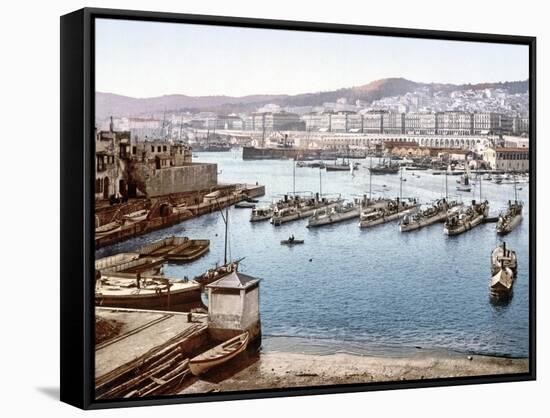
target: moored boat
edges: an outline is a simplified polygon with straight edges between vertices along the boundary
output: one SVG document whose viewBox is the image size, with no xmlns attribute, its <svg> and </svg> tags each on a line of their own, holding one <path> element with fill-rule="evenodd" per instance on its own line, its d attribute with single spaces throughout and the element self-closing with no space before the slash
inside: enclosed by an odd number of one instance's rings
<svg viewBox="0 0 550 418">
<path fill-rule="evenodd" d="M 255 208 L 252 210 L 250 218 L 250 222 L 257 222 L 265 220 L 269 220 L 273 215 L 274 210 L 273 207 L 264 207 L 262 208 Z"/>
<path fill-rule="evenodd" d="M 244 351 L 248 345 L 249 337 L 248 331 L 245 332 L 232 338 L 217 346 L 193 358 L 189 362 L 189 367 L 192 373 L 196 376 L 204 373 L 213 368 L 226 363 Z"/>
<path fill-rule="evenodd" d="M 190 239 L 184 244 L 178 247 L 167 253 L 165 257 L 168 261 L 177 262 L 182 262 L 187 263 L 196 260 L 206 254 L 209 250 L 210 240 Z"/>
<path fill-rule="evenodd" d="M 138 222 L 146 219 L 149 212 L 148 210 L 144 209 L 142 209 L 122 216 L 123 221 Z"/>
<path fill-rule="evenodd" d="M 517 257 L 515 251 L 511 249 L 507 248 L 506 243 L 504 242 L 498 246 L 492 251 L 491 256 L 491 271 L 493 275 L 497 273 L 502 267 L 510 268 L 515 274 L 517 271 Z"/>
<path fill-rule="evenodd" d="M 149 276 L 138 274 L 133 275 L 116 273 L 103 274 L 96 282 L 95 293 L 95 302 L 97 306 L 115 307 L 139 309 L 185 311 L 191 308 L 203 306 L 201 299 L 201 288 L 199 284 L 193 281 L 170 279 L 155 275 Z"/>
<path fill-rule="evenodd" d="M 399 167 L 397 164 L 393 164 L 389 163 L 391 164 L 382 164 L 372 167 L 369 168 L 370 173 L 374 175 L 395 174 L 399 173 Z"/>
<path fill-rule="evenodd" d="M 332 208 L 324 208 L 316 210 L 311 218 L 309 218 L 307 228 L 332 224 L 359 217 L 361 212 L 361 205 L 357 202 L 348 202 L 346 203 L 341 203 Z"/>
<path fill-rule="evenodd" d="M 447 212 L 451 209 L 461 206 L 463 202 L 453 201 L 448 201 L 445 199 L 440 199 L 431 206 L 421 211 L 410 214 L 406 214 L 402 219 L 400 223 L 400 232 L 406 232 L 418 229 L 439 222 L 443 222 L 447 217 Z"/>
<path fill-rule="evenodd" d="M 202 286 L 205 286 L 216 281 L 238 269 L 238 263 L 242 260 L 235 260 L 237 261 L 232 261 L 220 266 L 216 266 L 209 269 L 201 275 L 194 277 L 194 281 L 198 283 Z"/>
<path fill-rule="evenodd" d="M 520 224 L 523 218 L 522 213 L 523 208 L 523 204 L 517 200 L 513 202 L 509 200 L 507 211 L 499 216 L 496 227 L 496 230 L 498 234 L 504 235 L 509 233 Z"/>
<path fill-rule="evenodd" d="M 110 222 L 95 228 L 95 234 L 98 235 L 107 234 L 111 232 L 113 232 L 117 229 L 121 227 L 122 223 L 121 222 L 117 220 L 117 221 Z"/>
<path fill-rule="evenodd" d="M 515 279 L 513 271 L 507 267 L 502 267 L 499 271 L 492 276 L 490 284 L 490 292 L 493 297 L 501 298 L 510 296 L 512 292 Z"/>
<path fill-rule="evenodd" d="M 205 254 L 209 250 L 210 240 L 190 239 L 187 237 L 180 237 L 172 236 L 157 241 L 140 248 L 136 251 L 142 256 L 164 257 L 163 258 L 168 261 L 187 262 L 193 261 Z"/>
<path fill-rule="evenodd" d="M 386 207 L 378 209 L 374 209 L 373 211 L 367 213 L 363 212 L 360 217 L 359 227 L 366 228 L 389 222 L 399 219 L 403 212 L 417 208 L 419 205 L 415 199 L 397 199 L 394 201 L 390 201 Z"/>
<path fill-rule="evenodd" d="M 469 230 L 482 223 L 484 219 L 488 216 L 489 206 L 488 202 L 486 201 L 478 203 L 474 200 L 472 201 L 472 205 L 455 212 L 449 213 L 445 222 L 444 231 L 445 234 L 451 236 L 460 234 Z"/>
<path fill-rule="evenodd" d="M 359 166 L 359 163 L 346 162 L 344 159 L 341 163 L 335 162 L 331 164 L 328 163 L 324 165 L 327 171 L 350 171 L 357 170 Z"/>
<path fill-rule="evenodd" d="M 255 208 L 256 204 L 252 202 L 244 201 L 242 201 L 235 204 L 235 208 L 246 209 L 251 209 Z"/>
<path fill-rule="evenodd" d="M 308 200 L 295 206 L 287 207 L 275 210 L 271 219 L 271 222 L 275 227 L 291 221 L 308 218 L 317 210 L 323 208 L 330 208 L 334 207 L 343 201 L 341 198 L 332 199 L 324 198 L 318 199 L 317 197 Z"/>
</svg>

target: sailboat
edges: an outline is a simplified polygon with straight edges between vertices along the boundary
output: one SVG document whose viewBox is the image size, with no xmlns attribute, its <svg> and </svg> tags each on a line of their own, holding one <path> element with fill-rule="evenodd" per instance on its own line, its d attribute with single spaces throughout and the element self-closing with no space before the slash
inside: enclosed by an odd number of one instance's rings
<svg viewBox="0 0 550 418">
<path fill-rule="evenodd" d="M 399 165 L 397 164 L 392 164 L 391 161 L 387 164 L 385 162 L 385 158 L 382 163 L 376 166 L 372 167 L 372 164 L 369 170 L 372 174 L 378 175 L 389 174 L 397 174 L 399 171 Z"/>
<path fill-rule="evenodd" d="M 456 181 L 460 184 L 456 187 L 458 191 L 467 192 L 471 192 L 470 179 L 471 178 L 470 173 L 469 165 L 466 161 L 465 168 L 465 172 L 463 176 L 458 180 Z"/>
<path fill-rule="evenodd" d="M 224 264 L 220 266 L 216 265 L 215 267 L 209 269 L 204 273 L 193 279 L 201 285 L 205 286 L 237 270 L 240 262 L 243 258 L 232 261 L 228 261 L 227 251 L 228 253 L 228 237 L 229 215 L 228 208 L 227 206 L 224 214 L 220 207 L 220 213 L 225 224 L 224 245 Z"/>
</svg>

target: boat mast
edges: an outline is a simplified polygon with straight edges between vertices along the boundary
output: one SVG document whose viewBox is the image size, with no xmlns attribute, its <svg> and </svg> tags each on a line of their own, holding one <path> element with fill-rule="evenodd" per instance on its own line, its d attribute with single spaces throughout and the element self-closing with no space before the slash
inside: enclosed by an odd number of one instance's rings
<svg viewBox="0 0 550 418">
<path fill-rule="evenodd" d="M 448 169 L 446 169 L 445 174 L 445 196 L 446 202 L 448 199 Z"/>
<path fill-rule="evenodd" d="M 403 170 L 402 166 L 400 169 L 400 190 L 399 199 L 401 202 L 402 198 L 402 190 L 403 178 L 402 174 Z"/>
<path fill-rule="evenodd" d="M 224 265 L 228 264 L 227 263 L 227 251 L 228 231 L 228 221 L 229 223 L 228 214 L 228 207 L 226 207 L 225 222 L 225 229 L 224 248 Z"/>
<path fill-rule="evenodd" d="M 482 175 L 480 175 L 479 178 L 479 190 L 480 204 L 482 201 Z"/>
<path fill-rule="evenodd" d="M 295 177 L 296 161 L 294 158 L 293 163 L 293 195 L 294 197 L 296 193 L 295 188 Z"/>
<path fill-rule="evenodd" d="M 369 180 L 369 200 L 372 201 L 372 154 L 370 157 Z"/>
<path fill-rule="evenodd" d="M 322 171 L 320 166 L 319 171 L 319 189 L 320 187 L 319 197 L 321 200 L 322 196 Z"/>
<path fill-rule="evenodd" d="M 514 189 L 515 200 L 516 204 L 518 202 L 517 191 L 517 185 L 515 173 L 514 173 L 513 177 Z"/>
</svg>

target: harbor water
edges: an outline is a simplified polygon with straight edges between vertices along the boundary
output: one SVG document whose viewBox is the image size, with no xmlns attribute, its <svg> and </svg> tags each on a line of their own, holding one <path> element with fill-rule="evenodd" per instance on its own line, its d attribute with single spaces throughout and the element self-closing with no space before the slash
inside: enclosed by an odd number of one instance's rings
<svg viewBox="0 0 550 418">
<path fill-rule="evenodd" d="M 306 229 L 307 219 L 274 227 L 269 222 L 249 223 L 250 209 L 229 209 L 229 259 L 245 258 L 240 265 L 240 271 L 261 278 L 261 314 L 264 350 L 298 350 L 306 346 L 319 347 L 318 351 L 346 351 L 364 353 L 389 354 L 418 348 L 515 357 L 528 357 L 529 337 L 529 253 L 529 184 L 518 184 L 518 198 L 524 202 L 523 222 L 504 239 L 496 234 L 494 223 L 483 224 L 461 235 L 450 237 L 443 234 L 443 224 L 436 224 L 416 231 L 400 233 L 397 221 L 365 229 L 358 228 L 358 219 L 319 228 Z M 293 160 L 243 161 L 239 152 L 199 153 L 194 161 L 218 163 L 219 183 L 258 183 L 266 186 L 266 194 L 258 205 L 269 204 L 292 190 L 319 192 L 321 179 L 322 194 L 347 198 L 358 198 L 369 192 L 369 160 L 360 160 L 361 165 L 353 177 L 349 172 L 328 172 L 314 168 L 296 168 L 293 176 Z M 173 235 L 212 240 L 209 254 L 190 264 L 164 266 L 166 277 L 193 277 L 224 260 L 224 222 L 219 213 L 212 213 L 183 223 L 98 250 L 96 258 L 132 250 L 152 241 Z M 490 252 L 503 240 L 518 254 L 519 266 L 512 299 L 506 303 L 496 303 L 489 298 Z M 433 175 L 431 171 L 407 171 L 403 170 L 402 197 L 417 197 L 422 202 L 430 202 L 445 195 L 445 175 Z M 513 185 L 482 181 L 481 196 L 490 202 L 490 216 L 497 215 L 515 195 Z M 397 197 L 400 191 L 400 175 L 372 176 L 372 196 Z M 456 192 L 458 177 L 449 176 L 447 181 L 449 197 L 460 196 L 466 205 L 474 198 L 479 199 L 479 180 L 469 194 Z M 306 244 L 290 247 L 279 244 L 292 234 Z"/>
</svg>

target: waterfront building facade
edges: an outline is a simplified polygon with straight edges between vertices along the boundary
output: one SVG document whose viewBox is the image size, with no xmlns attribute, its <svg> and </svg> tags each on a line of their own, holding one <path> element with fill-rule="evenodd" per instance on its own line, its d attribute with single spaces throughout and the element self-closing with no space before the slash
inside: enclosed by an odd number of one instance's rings
<svg viewBox="0 0 550 418">
<path fill-rule="evenodd" d="M 270 112 L 254 113 L 248 116 L 245 121 L 246 130 L 267 132 L 291 130 L 296 131 L 301 131 L 305 130 L 305 124 L 297 114 L 282 111 L 280 112 Z"/>
<path fill-rule="evenodd" d="M 529 148 L 503 147 L 489 147 L 484 152 L 484 159 L 492 169 L 515 172 L 529 172 Z"/>
<path fill-rule="evenodd" d="M 115 132 L 113 129 L 112 117 L 109 131 L 95 131 L 95 200 L 106 200 L 117 197 L 124 196 L 126 193 L 127 177 L 125 167 L 120 157 L 127 152 L 130 141 L 130 132 L 126 131 Z"/>
</svg>

